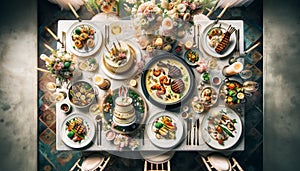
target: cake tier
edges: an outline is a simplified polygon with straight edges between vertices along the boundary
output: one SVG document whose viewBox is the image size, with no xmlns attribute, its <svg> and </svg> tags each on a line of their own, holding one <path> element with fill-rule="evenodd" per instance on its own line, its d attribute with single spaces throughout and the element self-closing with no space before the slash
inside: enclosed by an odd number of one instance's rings
<svg viewBox="0 0 300 171">
<path fill-rule="evenodd" d="M 134 108 L 132 104 L 133 101 L 132 98 L 128 97 L 124 98 L 125 97 L 118 97 L 115 101 L 115 111 L 119 112 L 120 113 L 128 113 L 133 110 L 134 110 Z"/>
<path fill-rule="evenodd" d="M 133 117 L 135 117 L 135 110 L 134 107 L 131 111 L 127 112 L 120 112 L 116 110 L 115 109 L 113 113 L 114 117 L 116 117 L 120 119 L 129 119 Z"/>
<path fill-rule="evenodd" d="M 136 120 L 136 116 L 133 117 L 129 119 L 121 119 L 114 116 L 113 119 L 113 120 L 115 124 L 126 125 L 133 124 Z"/>
<path fill-rule="evenodd" d="M 119 62 L 113 61 L 114 55 L 113 57 L 112 53 L 106 53 L 104 57 L 104 58 L 106 65 L 107 69 L 108 69 L 116 73 L 122 73 L 130 69 L 134 61 L 134 57 L 133 57 L 130 49 L 126 42 L 120 42 L 123 50 L 126 50 L 126 52 L 125 54 L 127 59 L 126 60 L 126 61 L 120 64 L 117 63 Z M 117 48 L 120 48 L 118 45 Z M 114 47 L 110 48 L 113 49 Z"/>
</svg>

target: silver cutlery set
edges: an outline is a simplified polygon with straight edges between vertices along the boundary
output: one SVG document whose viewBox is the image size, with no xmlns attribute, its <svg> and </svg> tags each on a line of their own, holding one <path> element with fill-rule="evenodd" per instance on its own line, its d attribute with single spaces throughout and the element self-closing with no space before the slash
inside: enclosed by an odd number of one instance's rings
<svg viewBox="0 0 300 171">
<path fill-rule="evenodd" d="M 200 140 L 201 136 L 200 127 L 201 124 L 199 119 L 198 119 L 195 121 L 191 119 L 187 119 L 186 122 L 187 127 L 186 132 L 186 145 L 198 145 L 196 146 L 200 145 Z"/>
</svg>

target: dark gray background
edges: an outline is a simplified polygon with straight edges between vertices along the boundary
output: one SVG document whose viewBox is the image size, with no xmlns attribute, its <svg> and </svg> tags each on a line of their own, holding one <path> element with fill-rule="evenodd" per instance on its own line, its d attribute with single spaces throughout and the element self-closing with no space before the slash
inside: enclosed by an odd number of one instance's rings
<svg viewBox="0 0 300 171">
<path fill-rule="evenodd" d="M 36 170 L 37 161 L 36 158 L 37 149 L 36 116 L 36 73 L 34 69 L 36 67 L 37 47 L 37 8 L 36 1 L 29 0 L 25 1 L 17 0 L 6 0 L 0 4 L 0 19 L 1 23 L 0 28 L 0 131 L 0 170 L 18 170 L 31 171 Z M 300 137 L 299 131 L 300 125 L 299 99 L 300 95 L 299 66 L 300 62 L 299 43 L 300 13 L 299 11 L 300 1 L 294 0 L 264 0 L 264 7 L 264 108 L 264 170 L 270 171 L 277 170 L 299 170 L 297 166 L 299 161 L 300 147 L 299 145 Z"/>
</svg>

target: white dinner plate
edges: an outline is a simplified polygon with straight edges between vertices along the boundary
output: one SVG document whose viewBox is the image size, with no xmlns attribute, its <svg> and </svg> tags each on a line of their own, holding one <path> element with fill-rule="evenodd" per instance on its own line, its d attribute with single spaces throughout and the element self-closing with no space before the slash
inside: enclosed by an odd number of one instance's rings
<svg viewBox="0 0 300 171">
<path fill-rule="evenodd" d="M 164 112 L 160 112 L 151 117 L 147 123 L 148 123 L 147 128 L 147 133 L 150 140 L 155 146 L 162 148 L 168 149 L 176 147 L 183 139 L 184 135 L 184 127 L 183 120 L 182 120 L 176 115 L 167 111 L 162 111 Z M 172 118 L 173 122 L 176 123 L 177 131 L 176 129 L 175 139 L 157 139 L 154 132 L 153 131 L 155 120 L 163 116 L 167 116 L 171 118 Z"/>
<path fill-rule="evenodd" d="M 221 23 L 221 28 L 224 34 L 229 26 L 230 25 L 224 22 L 219 22 L 215 25 L 213 27 L 213 23 L 210 22 L 209 24 L 204 27 L 201 37 L 201 43 L 203 48 L 205 52 L 211 56 L 219 58 L 225 57 L 229 55 L 235 48 L 236 42 L 237 44 L 237 39 L 234 33 L 231 34 L 230 38 L 230 42 L 227 48 L 220 54 L 215 51 L 215 48 L 211 47 L 209 44 L 210 38 L 209 40 L 208 36 L 207 36 L 210 29 L 215 27 L 219 27 Z"/>
<path fill-rule="evenodd" d="M 70 26 L 70 27 L 67 32 L 67 37 L 66 46 L 69 51 L 79 57 L 88 57 L 95 54 L 100 49 L 102 42 L 102 35 L 100 30 L 97 26 L 90 22 L 86 21 L 82 22 L 77 22 Z M 76 28 L 84 25 L 86 25 L 90 27 L 94 28 L 95 32 L 96 32 L 95 35 L 94 40 L 93 38 L 95 44 L 94 47 L 85 49 L 78 49 L 74 47 L 74 42 L 72 39 L 72 34 Z"/>
<path fill-rule="evenodd" d="M 205 115 L 202 121 L 201 127 L 202 135 L 203 140 L 210 146 L 213 148 L 220 150 L 224 150 L 230 148 L 236 144 L 239 140 L 242 134 L 242 126 L 243 128 L 242 122 L 240 118 L 232 109 L 225 107 L 215 107 L 217 108 L 212 108 L 207 115 Z M 208 132 L 208 130 L 209 122 L 210 118 L 220 116 L 225 113 L 231 120 L 236 120 L 236 121 L 235 125 L 234 123 L 235 131 L 232 131 L 232 133 L 234 137 L 230 137 L 229 135 L 228 139 L 223 142 L 224 143 L 223 145 L 219 144 L 217 140 L 213 138 L 212 137 Z"/>
<path fill-rule="evenodd" d="M 95 127 L 93 122 L 88 116 L 84 114 L 75 113 L 73 114 L 68 115 L 62 123 L 60 133 L 61 131 L 61 137 L 64 143 L 68 146 L 72 148 L 82 148 L 90 144 L 90 143 L 93 139 L 95 134 Z M 67 129 L 66 123 L 71 120 L 77 117 L 80 118 L 84 121 L 83 122 L 84 126 L 86 127 L 87 133 L 86 137 L 80 142 L 75 142 L 68 137 L 67 135 L 69 131 Z"/>
<path fill-rule="evenodd" d="M 133 62 L 132 68 L 127 71 L 123 73 L 115 73 L 106 68 L 104 58 L 104 53 L 108 52 L 106 50 L 102 50 L 101 55 L 100 54 L 101 58 L 100 66 L 103 71 L 106 75 L 112 79 L 117 80 L 125 80 L 132 77 L 137 74 L 137 72 L 138 68 L 137 63 L 141 62 L 142 58 L 142 54 L 139 48 L 136 44 L 131 41 L 127 40 L 122 40 L 125 42 L 132 48 L 135 53 L 134 60 L 134 64 Z"/>
</svg>

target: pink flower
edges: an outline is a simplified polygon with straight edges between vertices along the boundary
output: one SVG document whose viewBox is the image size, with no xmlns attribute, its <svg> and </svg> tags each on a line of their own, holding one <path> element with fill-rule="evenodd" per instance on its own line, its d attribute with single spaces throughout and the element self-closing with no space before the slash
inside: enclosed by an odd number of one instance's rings
<svg viewBox="0 0 300 171">
<path fill-rule="evenodd" d="M 144 15 L 146 15 L 147 16 L 151 11 L 148 9 L 146 9 L 143 11 Z"/>
<path fill-rule="evenodd" d="M 54 68 L 57 72 L 58 71 L 62 69 L 62 66 L 58 63 L 57 62 L 54 66 Z"/>
<path fill-rule="evenodd" d="M 124 53 L 119 53 L 119 57 L 122 59 L 125 59 L 126 58 L 126 54 Z"/>
<path fill-rule="evenodd" d="M 191 3 L 193 4 L 189 4 L 191 5 L 189 6 L 191 10 L 195 10 L 197 7 L 195 3 Z"/>
</svg>

